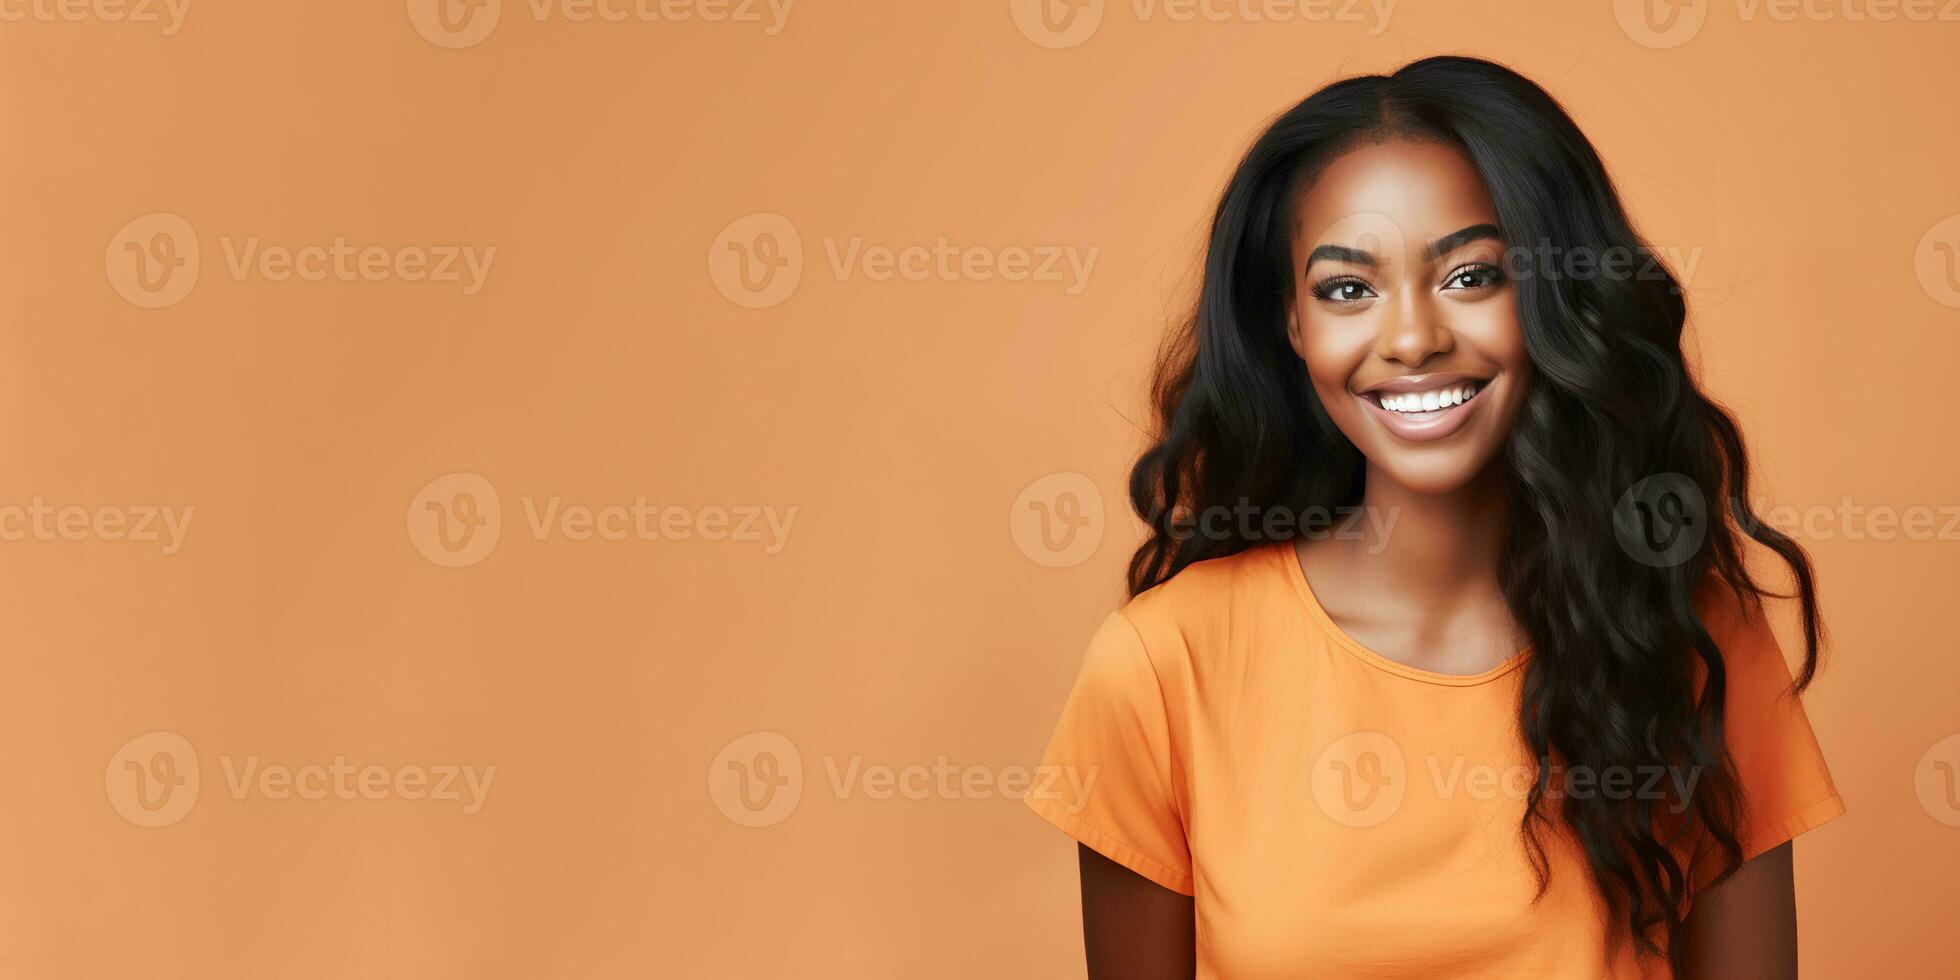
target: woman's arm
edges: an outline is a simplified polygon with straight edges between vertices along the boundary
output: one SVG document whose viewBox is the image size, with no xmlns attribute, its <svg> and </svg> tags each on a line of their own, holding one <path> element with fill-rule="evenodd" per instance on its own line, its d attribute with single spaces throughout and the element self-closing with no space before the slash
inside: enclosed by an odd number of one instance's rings
<svg viewBox="0 0 1960 980">
<path fill-rule="evenodd" d="M 1162 887 L 1085 846 L 1078 845 L 1085 942 L 1089 980 L 1191 980 L 1195 974 L 1195 926 L 1193 898 Z"/>
<path fill-rule="evenodd" d="M 1743 977 L 1765 980 L 1794 980 L 1798 977 L 1796 912 L 1794 896 L 1792 846 L 1787 842 L 1745 862 L 1732 877 L 1696 896 L 1686 924 L 1686 947 L 1681 980 L 1722 980 Z"/>
</svg>

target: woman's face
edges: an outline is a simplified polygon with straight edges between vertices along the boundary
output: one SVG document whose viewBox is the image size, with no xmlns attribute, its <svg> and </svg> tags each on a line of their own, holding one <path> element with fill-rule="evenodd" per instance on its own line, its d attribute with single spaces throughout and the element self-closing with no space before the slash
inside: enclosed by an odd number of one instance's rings
<svg viewBox="0 0 1960 980">
<path fill-rule="evenodd" d="M 1373 479 L 1385 477 L 1419 493 L 1444 494 L 1476 478 L 1504 444 L 1523 398 L 1530 371 L 1494 207 L 1476 171 L 1460 151 L 1439 143 L 1395 140 L 1363 145 L 1333 160 L 1301 198 L 1293 240 L 1295 297 L 1288 323 L 1292 346 L 1305 363 L 1319 399 L 1343 433 L 1368 458 Z"/>
</svg>

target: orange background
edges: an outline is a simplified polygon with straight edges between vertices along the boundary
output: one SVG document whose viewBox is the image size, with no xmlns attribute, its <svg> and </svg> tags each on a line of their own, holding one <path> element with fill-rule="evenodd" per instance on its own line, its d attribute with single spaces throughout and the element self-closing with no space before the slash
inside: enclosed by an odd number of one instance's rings
<svg viewBox="0 0 1960 980">
<path fill-rule="evenodd" d="M 798 3 L 775 35 L 756 23 L 541 21 L 515 0 L 480 44 L 447 50 L 418 33 L 402 4 L 192 2 L 180 30 L 98 19 L 0 22 L 0 295 L 4 300 L 2 505 L 195 506 L 181 549 L 91 535 L 0 541 L 8 647 L 0 660 L 0 978 L 1080 977 L 1073 845 L 1009 799 L 837 797 L 825 766 L 1033 764 L 1136 535 L 1121 492 L 1143 419 L 1140 391 L 1163 324 L 1187 301 L 1198 234 L 1237 155 L 1270 115 L 1334 78 L 1452 51 L 1509 62 L 1563 99 L 1607 160 L 1652 242 L 1699 255 L 1689 298 L 1707 383 L 1745 422 L 1770 501 L 1802 508 L 1960 506 L 1960 466 L 1942 410 L 1960 347 L 1960 298 L 1937 275 L 1959 240 L 1952 96 L 1960 82 L 1960 23 L 1847 20 L 1870 4 L 1814 2 L 1828 21 L 1703 0 L 1699 33 L 1670 48 L 1638 44 L 1608 2 L 1398 3 L 1387 24 L 1178 21 L 1112 0 L 1092 37 L 1058 50 L 1033 43 L 1002 1 Z M 1950 612 L 1960 559 L 1953 535 L 1880 541 L 1827 528 L 1813 536 L 1835 656 L 1807 703 L 1851 811 L 1798 844 L 1806 976 L 1933 976 L 1950 969 L 1960 834 L 1917 789 L 1960 724 Z M 438 282 L 234 279 L 222 249 L 261 242 L 496 247 L 480 293 Z M 522 501 L 799 509 L 777 555 L 750 541 L 535 539 Z M 263 763 L 496 766 L 479 813 L 439 800 L 237 797 L 222 766 Z M 1079 295 L 1052 281 L 838 278 L 824 248 L 868 244 L 1098 248 Z M 709 270 L 722 229 L 751 213 L 780 213 L 801 236 L 801 281 L 780 303 L 753 310 L 724 297 Z M 479 562 L 445 569 L 420 554 L 410 507 L 431 480 L 479 473 L 499 494 L 502 536 Z M 1082 473 L 1101 489 L 1100 544 L 1079 563 L 1051 569 L 1011 531 L 1023 489 L 1052 472 Z M 772 827 L 738 826 L 709 787 L 731 739 L 779 732 L 801 757 L 800 801 Z M 183 300 L 152 311 L 117 292 L 117 230 L 160 211 L 194 227 L 202 266 Z M 124 818 L 119 749 L 145 732 L 176 732 L 193 746 L 203 782 L 186 816 L 153 829 Z"/>
</svg>

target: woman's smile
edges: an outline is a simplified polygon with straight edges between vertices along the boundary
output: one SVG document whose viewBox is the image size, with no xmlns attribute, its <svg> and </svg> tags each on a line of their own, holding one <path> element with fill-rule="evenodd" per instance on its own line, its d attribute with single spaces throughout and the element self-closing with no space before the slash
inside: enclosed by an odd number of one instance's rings
<svg viewBox="0 0 1960 980">
<path fill-rule="evenodd" d="M 1461 373 L 1435 373 L 1398 377 L 1371 385 L 1356 394 L 1379 424 L 1396 437 L 1413 442 L 1426 442 L 1444 438 L 1460 430 L 1482 402 L 1477 396 L 1492 384 L 1491 380 Z"/>
</svg>

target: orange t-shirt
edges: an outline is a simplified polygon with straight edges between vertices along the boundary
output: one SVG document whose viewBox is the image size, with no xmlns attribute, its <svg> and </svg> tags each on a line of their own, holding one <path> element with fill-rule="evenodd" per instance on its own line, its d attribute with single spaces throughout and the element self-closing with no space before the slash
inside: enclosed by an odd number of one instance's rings
<svg viewBox="0 0 1960 980">
<path fill-rule="evenodd" d="M 1199 978 L 1530 978 L 1666 977 L 1667 967 L 1615 937 L 1576 841 L 1547 834 L 1553 879 L 1542 901 L 1519 832 L 1525 792 L 1537 774 L 1516 727 L 1524 653 L 1485 673 L 1463 677 L 1415 669 L 1371 652 L 1343 632 L 1316 601 L 1288 543 L 1279 543 L 1191 566 L 1109 616 L 1093 639 L 1044 761 L 1079 775 L 1027 800 L 1040 815 L 1087 846 L 1170 890 L 1194 896 Z M 1728 671 L 1727 735 L 1745 798 L 1744 855 L 1750 858 L 1845 811 L 1800 702 L 1785 693 L 1792 675 L 1762 617 L 1705 610 Z M 1570 792 L 1642 792 L 1683 774 L 1576 774 L 1561 784 Z"/>
</svg>

